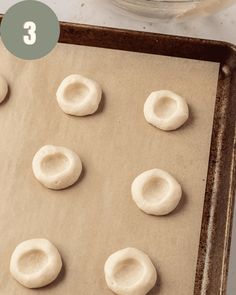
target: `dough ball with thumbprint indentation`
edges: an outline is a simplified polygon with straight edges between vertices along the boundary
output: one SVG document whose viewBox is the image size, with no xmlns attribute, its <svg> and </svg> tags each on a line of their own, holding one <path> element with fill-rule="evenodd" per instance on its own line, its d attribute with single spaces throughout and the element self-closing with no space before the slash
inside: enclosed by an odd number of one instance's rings
<svg viewBox="0 0 236 295">
<path fill-rule="evenodd" d="M 73 151 L 67 148 L 58 146 L 49 145 L 45 145 L 36 153 L 33 159 L 32 166 L 33 172 L 36 179 L 46 187 L 51 189 L 58 190 L 66 188 L 74 184 L 79 178 L 82 171 L 82 163 L 78 155 Z"/>
<path fill-rule="evenodd" d="M 74 74 L 65 78 L 61 83 L 58 89 L 56 94 L 58 103 L 61 109 L 66 113 L 70 115 L 79 116 L 85 116 L 90 115 L 96 112 L 100 103 L 102 95 L 102 91 L 100 85 L 96 82 L 81 75 Z"/>
<path fill-rule="evenodd" d="M 156 91 L 151 93 L 147 99 L 144 105 L 144 115 L 147 121 L 154 126 L 160 129 L 167 131 L 178 129 L 181 126 L 186 122 L 189 116 L 189 109 L 187 104 L 184 98 L 171 91 L 167 90 Z"/>
<path fill-rule="evenodd" d="M 144 172 L 137 176 L 133 182 L 131 187 L 132 197 L 137 206 L 143 211 L 148 214 L 157 215 L 164 215 L 168 214 L 174 210 L 177 206 L 181 198 L 182 194 L 182 190 L 180 185 L 172 175 L 163 170 L 159 169 L 153 169 Z"/>
<path fill-rule="evenodd" d="M 49 241 L 45 239 L 33 239 L 22 242 L 15 249 L 11 257 L 10 264 L 10 271 L 12 275 L 19 283 L 28 288 L 38 288 L 43 287 L 49 284 L 56 279 L 61 270 L 62 266 L 62 262 L 61 257 L 56 247 Z"/>
<path fill-rule="evenodd" d="M 157 278 L 157 274 L 156 270 L 149 257 L 143 252 L 135 248 L 125 248 L 114 253 L 108 258 L 105 264 L 104 269 L 106 282 L 109 288 L 115 293 L 119 295 L 145 295 L 153 288 L 156 283 Z"/>
</svg>

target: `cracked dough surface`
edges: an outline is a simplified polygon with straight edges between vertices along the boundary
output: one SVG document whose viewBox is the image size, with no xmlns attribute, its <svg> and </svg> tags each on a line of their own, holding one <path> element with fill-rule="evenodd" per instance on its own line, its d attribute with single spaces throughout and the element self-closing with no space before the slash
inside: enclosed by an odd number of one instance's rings
<svg viewBox="0 0 236 295">
<path fill-rule="evenodd" d="M 62 262 L 61 257 L 56 247 L 49 241 L 45 239 L 31 239 L 21 243 L 17 246 L 12 254 L 10 262 L 10 271 L 12 275 L 19 283 L 28 288 L 39 288 L 47 285 L 54 281 L 58 275 L 60 271 L 62 266 Z"/>
<path fill-rule="evenodd" d="M 153 264 L 148 256 L 143 252 L 135 248 L 126 248 L 116 252 L 109 256 L 106 262 L 104 267 L 105 277 L 108 287 L 115 293 L 119 295 L 144 295 L 148 293 L 154 286 L 157 279 L 157 275 L 156 270 Z"/>
<path fill-rule="evenodd" d="M 102 95 L 102 90 L 99 84 L 95 81 L 87 78 L 81 75 L 73 74 L 74 75 L 67 76 L 61 83 L 58 89 L 56 94 L 58 103 L 60 107 L 65 113 L 76 116 L 86 116 L 94 113 L 98 108 Z"/>
<path fill-rule="evenodd" d="M 32 163 L 32 167 L 34 175 L 38 181 L 48 188 L 58 190 L 66 188 L 74 184 L 78 179 L 82 171 L 82 164 L 80 159 L 78 155 L 73 151 L 65 147 L 49 145 L 45 145 L 36 153 L 33 159 Z"/>
</svg>

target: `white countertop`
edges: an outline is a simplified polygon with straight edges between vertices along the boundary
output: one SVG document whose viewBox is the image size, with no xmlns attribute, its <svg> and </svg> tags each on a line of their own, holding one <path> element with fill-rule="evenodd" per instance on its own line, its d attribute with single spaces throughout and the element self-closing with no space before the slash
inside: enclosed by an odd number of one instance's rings
<svg viewBox="0 0 236 295">
<path fill-rule="evenodd" d="M 146 31 L 170 34 L 204 38 L 226 41 L 236 44 L 236 5 L 221 12 L 213 16 L 203 19 L 199 19 L 180 24 L 159 22 L 155 23 L 135 20 L 121 15 L 108 4 L 109 0 L 40 0 L 50 6 L 55 12 L 60 20 L 72 22 L 97 25 L 131 29 L 135 30 Z M 230 264 L 230 269 L 227 295 L 234 295 L 236 292 L 236 210 L 235 210 L 233 243 L 232 243 L 231 250 L 232 256 Z M 11 0 L 1 0 L 0 7 L 0 13 L 4 13 L 8 8 L 19 1 Z"/>
</svg>

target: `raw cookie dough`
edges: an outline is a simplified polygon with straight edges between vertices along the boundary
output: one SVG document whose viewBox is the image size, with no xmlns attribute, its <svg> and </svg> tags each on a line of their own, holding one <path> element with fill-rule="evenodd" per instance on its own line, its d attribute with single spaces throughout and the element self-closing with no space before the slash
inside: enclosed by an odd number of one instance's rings
<svg viewBox="0 0 236 295">
<path fill-rule="evenodd" d="M 81 161 L 79 157 L 76 153 L 69 149 L 64 147 L 49 145 L 45 145 L 36 153 L 33 159 L 32 166 L 33 172 L 37 180 L 41 183 L 48 188 L 58 190 L 66 188 L 70 186 L 75 183 L 78 179 L 82 171 L 82 165 Z"/>
<path fill-rule="evenodd" d="M 144 105 L 144 115 L 147 121 L 151 124 L 158 128 L 166 131 L 173 130 L 177 129 L 185 123 L 189 116 L 189 111 L 188 106 L 185 99 L 171 91 L 167 90 L 156 91 L 151 93 L 147 99 Z"/>
<path fill-rule="evenodd" d="M 19 283 L 28 288 L 39 288 L 45 286 L 49 284 L 56 279 L 60 271 L 62 266 L 62 262 L 61 257 L 56 247 L 49 241 L 45 239 L 33 239 L 22 242 L 15 249 L 11 257 L 10 264 L 10 271 L 12 275 Z"/>
<path fill-rule="evenodd" d="M 0 103 L 3 102 L 7 95 L 8 91 L 8 85 L 6 80 L 5 79 L 1 74 L 0 77 Z"/>
<path fill-rule="evenodd" d="M 126 248 L 116 252 L 109 257 L 106 262 L 104 268 L 106 282 L 109 288 L 115 293 L 119 295 L 144 295 L 148 293 L 154 286 L 156 282 L 157 278 L 157 273 L 155 268 L 150 259 L 146 254 L 139 250 L 134 248 Z"/>
<path fill-rule="evenodd" d="M 65 113 L 76 116 L 84 116 L 92 114 L 97 110 L 102 96 L 102 92 L 101 88 L 98 83 L 92 80 L 87 78 L 80 75 L 75 74 L 67 77 L 63 80 L 58 89 L 56 94 L 58 103 L 60 107 Z"/>
<path fill-rule="evenodd" d="M 144 172 L 135 178 L 132 184 L 131 190 L 133 199 L 138 207 L 143 211 L 148 214 L 157 215 L 164 215 L 168 214 L 176 208 L 181 198 L 182 194 L 182 190 L 180 185 L 175 178 L 165 171 L 158 169 L 153 169 Z"/>
</svg>

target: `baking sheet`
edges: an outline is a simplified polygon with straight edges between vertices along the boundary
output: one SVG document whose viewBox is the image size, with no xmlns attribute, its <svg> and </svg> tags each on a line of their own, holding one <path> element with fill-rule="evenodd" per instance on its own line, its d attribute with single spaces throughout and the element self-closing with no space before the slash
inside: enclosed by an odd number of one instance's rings
<svg viewBox="0 0 236 295">
<path fill-rule="evenodd" d="M 25 61 L 15 58 L 0 44 L 1 63 L 0 71 L 7 79 L 11 88 L 10 99 L 0 106 L 0 161 L 1 165 L 0 174 L 1 201 L 0 212 L 0 230 L 2 238 L 0 245 L 0 294 L 17 295 L 34 294 L 107 295 L 112 294 L 106 286 L 103 273 L 103 266 L 106 259 L 112 252 L 128 246 L 136 247 L 148 254 L 156 266 L 159 276 L 159 284 L 149 294 L 176 295 L 188 295 L 193 293 L 195 274 L 208 162 L 215 99 L 219 67 L 217 63 L 176 58 L 106 49 L 60 44 L 48 57 L 35 61 Z M 50 286 L 37 290 L 28 290 L 13 280 L 9 273 L 9 259 L 16 245 L 23 240 L 40 237 L 47 238 L 57 246 L 63 257 L 64 267 L 58 279 Z M 173 214 L 163 217 L 149 216 L 140 211 L 131 199 L 130 187 L 133 180 L 139 173 L 155 167 L 165 169 L 174 175 L 182 185 L 184 193 L 183 200 Z M 52 191 L 43 187 L 34 179 L 31 169 L 31 163 L 34 153 L 44 144 L 62 145 L 74 150 L 80 155 L 84 165 L 84 172 L 79 182 L 71 188 L 61 191 Z M 79 73 L 94 79 L 100 83 L 104 92 L 103 101 L 99 110 L 95 115 L 84 118 L 77 118 L 66 115 L 59 109 L 55 97 L 55 92 L 62 79 L 71 73 Z M 190 107 L 191 118 L 185 126 L 175 132 L 163 132 L 147 124 L 143 115 L 143 105 L 150 92 L 159 89 L 170 89 L 185 97 Z"/>
</svg>

